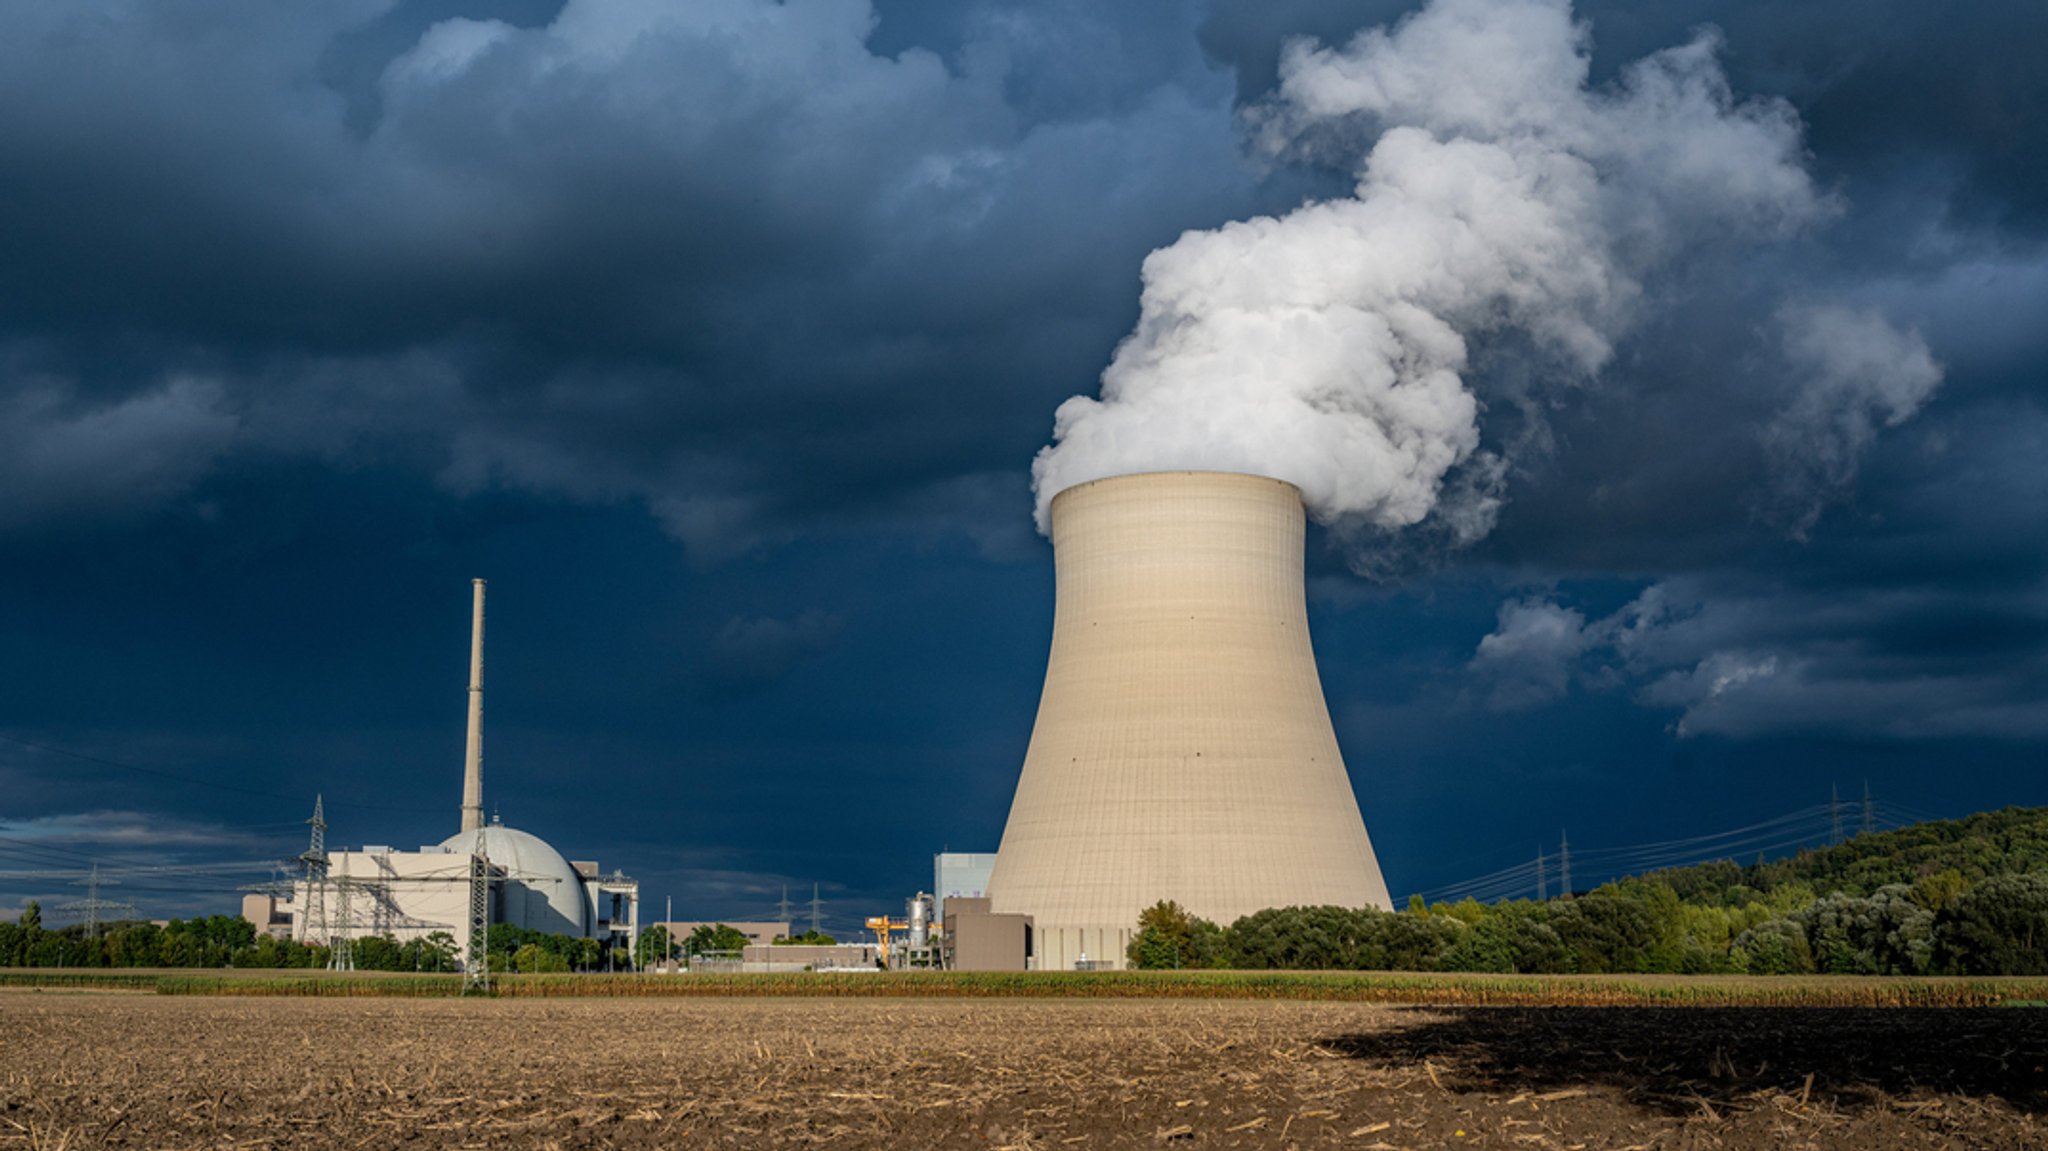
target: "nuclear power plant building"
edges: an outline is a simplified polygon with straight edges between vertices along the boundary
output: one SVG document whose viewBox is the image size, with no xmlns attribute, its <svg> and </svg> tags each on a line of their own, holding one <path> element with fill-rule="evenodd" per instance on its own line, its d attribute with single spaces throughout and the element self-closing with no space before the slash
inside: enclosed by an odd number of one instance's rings
<svg viewBox="0 0 2048 1151">
<path fill-rule="evenodd" d="M 352 938 L 383 935 L 404 942 L 445 932 L 459 957 L 468 953 L 471 861 L 480 845 L 488 864 L 489 922 L 551 934 L 596 938 L 608 948 L 631 946 L 638 929 L 638 882 L 620 873 L 605 874 L 593 860 L 572 862 L 539 836 L 484 818 L 482 796 L 482 655 L 484 580 L 473 582 L 471 675 L 459 829 L 440 843 L 405 852 L 379 846 L 329 851 L 324 848 L 325 818 L 316 804 L 314 848 L 308 852 L 309 874 L 292 885 L 290 899 L 268 910 L 273 917 L 289 918 L 291 939 L 328 946 Z"/>
<path fill-rule="evenodd" d="M 384 935 L 402 943 L 443 931 L 450 937 L 456 956 L 466 954 L 469 941 L 468 918 L 470 862 L 477 835 L 460 831 L 443 842 L 407 852 L 377 845 L 327 852 L 327 873 L 316 894 L 310 879 L 295 882 L 291 901 L 279 910 L 291 918 L 291 939 L 329 946 L 342 939 Z M 544 933 L 596 938 L 608 947 L 628 947 L 637 930 L 638 882 L 618 873 L 605 874 L 594 861 L 572 863 L 544 840 L 524 831 L 494 823 L 483 829 L 490 868 L 490 920 Z"/>
<path fill-rule="evenodd" d="M 1056 574 L 1055 624 L 1040 707 L 988 887 L 990 912 L 1031 916 L 1034 968 L 1121 967 L 1141 910 L 1163 899 L 1220 924 L 1269 907 L 1324 904 L 1389 908 L 1391 904 L 1329 718 L 1308 633 L 1304 578 L 1305 512 L 1298 489 L 1278 479 L 1231 473 L 1171 472 L 1114 477 L 1070 487 L 1050 503 Z"/>
</svg>

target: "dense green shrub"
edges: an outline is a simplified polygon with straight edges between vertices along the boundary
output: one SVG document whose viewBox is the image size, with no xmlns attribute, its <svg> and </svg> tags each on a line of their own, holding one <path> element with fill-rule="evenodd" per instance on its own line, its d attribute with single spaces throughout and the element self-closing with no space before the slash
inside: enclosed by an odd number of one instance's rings
<svg viewBox="0 0 2048 1151">
<path fill-rule="evenodd" d="M 1747 930 L 1734 941 L 1733 948 L 1737 969 L 1754 974 L 1808 974 L 1816 969 L 1804 927 L 1788 918 L 1767 921 Z"/>
<path fill-rule="evenodd" d="M 2048 975 L 2048 873 L 1992 877 L 1958 897 L 1951 909 L 1939 921 L 1938 942 L 1951 968 L 1965 974 Z"/>
<path fill-rule="evenodd" d="M 1223 930 L 1212 922 L 1190 916 L 1176 903 L 1163 901 L 1141 913 L 1138 930 L 1127 950 L 1127 962 L 1133 967 L 1143 969 L 1196 969 L 1224 966 Z"/>
<path fill-rule="evenodd" d="M 1446 971 L 1548 974 L 1626 972 L 1798 974 L 1991 975 L 2048 974 L 2048 809 L 2011 809 L 1856 838 L 1840 845 L 1746 867 L 1725 860 L 1618 880 L 1581 895 L 1550 900 L 1428 905 L 1417 897 L 1402 913 L 1326 906 L 1268 908 L 1219 929 L 1169 903 L 1147 911 L 1129 957 L 1136 966 L 1206 965 L 1211 958 L 1245 969 Z M 1205 933 L 1200 962 L 1191 962 L 1194 932 Z"/>
</svg>

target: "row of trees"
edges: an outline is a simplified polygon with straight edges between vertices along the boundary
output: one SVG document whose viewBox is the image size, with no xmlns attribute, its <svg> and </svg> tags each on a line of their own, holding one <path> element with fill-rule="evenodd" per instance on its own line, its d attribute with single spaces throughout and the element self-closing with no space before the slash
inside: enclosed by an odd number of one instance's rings
<svg viewBox="0 0 2048 1151">
<path fill-rule="evenodd" d="M 2048 873 L 1997 877 L 1966 890 L 1945 906 L 1930 899 L 1930 884 L 1888 885 L 1867 896 L 1836 894 L 1807 899 L 1811 889 L 1783 888 L 1783 901 L 1726 909 L 1684 904 L 1667 883 L 1641 879 L 1610 885 L 1576 898 L 1481 905 L 1471 900 L 1397 912 L 1324 906 L 1268 909 L 1221 927 L 1165 902 L 1143 912 L 1127 956 L 1134 966 L 1148 968 L 1329 969 L 1553 973 L 1598 972 L 2048 975 Z"/>
<path fill-rule="evenodd" d="M 1405 912 L 1329 907 L 1287 907 L 1258 912 L 1224 927 L 1191 916 L 1169 901 L 1144 912 L 1127 957 L 1134 966 L 1566 973 L 1611 972 L 2048 975 L 2048 810 L 2009 810 L 1853 839 L 1838 846 L 1748 868 L 1726 861 L 1618 880 L 1586 893 L 1544 901 L 1412 903 Z"/>
<path fill-rule="evenodd" d="M 0 967 L 170 968 L 326 968 L 330 963 L 331 949 L 258 934 L 253 923 L 239 917 L 219 916 L 170 921 L 162 926 L 146 921 L 109 922 L 94 933 L 77 924 L 52 929 L 43 927 L 40 906 L 32 900 L 15 923 L 0 922 Z M 486 948 L 492 970 L 530 972 L 602 970 L 629 966 L 629 957 L 623 949 L 608 951 L 598 939 L 543 934 L 500 923 L 490 928 Z M 350 941 L 352 965 L 359 970 L 453 972 L 461 966 L 455 940 L 448 932 L 440 931 L 404 942 L 387 936 L 365 936 Z"/>
<path fill-rule="evenodd" d="M 327 964 L 329 950 L 258 935 L 253 924 L 239 917 L 219 916 L 170 921 L 162 926 L 146 921 L 121 921 L 107 924 L 94 934 L 77 924 L 52 929 L 43 927 L 39 903 L 31 901 L 15 923 L 0 922 L 0 966 L 65 967 L 321 967 Z"/>
<path fill-rule="evenodd" d="M 634 958 L 625 947 L 607 948 L 603 941 L 594 938 L 545 933 L 508 924 L 492 924 L 488 931 L 486 947 L 489 964 L 493 972 L 546 973 L 582 972 L 631 969 Z"/>
<path fill-rule="evenodd" d="M 643 966 L 669 962 L 708 952 L 738 951 L 749 943 L 747 936 L 736 928 L 721 924 L 700 924 L 688 935 L 678 940 L 673 939 L 666 925 L 658 924 L 643 928 L 636 941 L 634 952 L 636 960 Z"/>
</svg>

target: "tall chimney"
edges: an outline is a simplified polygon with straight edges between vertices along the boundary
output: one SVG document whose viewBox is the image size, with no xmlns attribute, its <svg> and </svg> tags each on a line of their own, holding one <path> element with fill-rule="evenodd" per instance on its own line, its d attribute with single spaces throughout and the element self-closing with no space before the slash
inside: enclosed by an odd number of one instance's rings
<svg viewBox="0 0 2048 1151">
<path fill-rule="evenodd" d="M 473 617 L 463 798 L 461 812 L 461 831 L 473 831 L 483 826 L 481 770 L 482 760 L 482 686 L 485 580 L 473 579 Z"/>
<path fill-rule="evenodd" d="M 1174 900 L 1192 914 L 1224 924 L 1260 909 L 1293 905 L 1391 906 L 1327 712 L 1307 628 L 1304 576 L 1305 514 L 1298 488 L 1278 480 L 1242 474 L 1175 472 L 1114 477 L 1068 488 L 1050 504 L 1057 591 L 1051 651 L 1038 715 L 988 888 L 992 911 L 1032 915 L 1037 966 L 1070 969 L 1082 957 L 1120 967 L 1141 910 L 1161 900 Z"/>
</svg>

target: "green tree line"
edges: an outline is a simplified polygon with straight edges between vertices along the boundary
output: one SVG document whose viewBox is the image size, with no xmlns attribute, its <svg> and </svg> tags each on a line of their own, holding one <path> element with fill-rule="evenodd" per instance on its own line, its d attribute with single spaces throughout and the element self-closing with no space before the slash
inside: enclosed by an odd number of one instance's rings
<svg viewBox="0 0 2048 1151">
<path fill-rule="evenodd" d="M 217 916 L 170 921 L 162 926 L 146 921 L 117 921 L 101 925 L 97 933 L 89 933 L 84 925 L 75 924 L 53 929 L 43 927 L 39 905 L 32 900 L 15 923 L 0 922 L 0 966 L 132 968 L 137 967 L 325 967 L 329 950 L 258 934 L 253 924 L 239 917 Z"/>
<path fill-rule="evenodd" d="M 2048 974 L 2048 809 L 2010 808 L 1957 820 L 1924 823 L 1748 866 L 1725 860 L 1620 879 L 1586 892 L 1540 901 L 1412 903 L 1402 912 L 1334 907 L 1291 907 L 1263 910 L 1223 927 L 1189 915 L 1174 903 L 1164 902 L 1143 912 L 1127 956 L 1132 965 L 1146 968 L 1331 969 L 1556 973 L 1628 972 L 2033 975 Z"/>
<path fill-rule="evenodd" d="M 604 942 L 594 938 L 545 933 L 503 923 L 490 925 L 487 938 L 488 960 L 493 971 L 511 971 L 525 973 L 547 973 L 625 970 L 632 966 L 632 957 L 624 947 L 608 948 Z"/>
<path fill-rule="evenodd" d="M 332 955 L 329 948 L 259 934 L 249 920 L 227 915 L 171 921 L 161 926 L 149 921 L 116 921 L 101 925 L 97 933 L 89 933 L 84 925 L 44 928 L 39 904 L 31 900 L 15 923 L 0 922 L 0 967 L 159 968 L 326 968 Z M 486 949 L 493 971 L 561 972 L 623 969 L 630 960 L 623 948 L 608 952 L 600 940 L 542 933 L 498 923 L 490 927 Z M 453 936 L 440 930 L 406 942 L 378 934 L 350 940 L 352 964 L 358 970 L 446 972 L 458 971 L 461 962 Z"/>
</svg>

